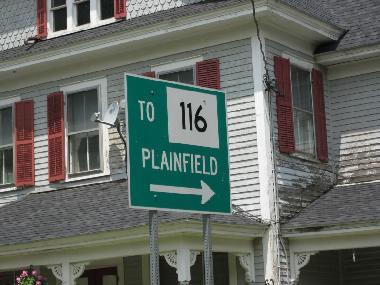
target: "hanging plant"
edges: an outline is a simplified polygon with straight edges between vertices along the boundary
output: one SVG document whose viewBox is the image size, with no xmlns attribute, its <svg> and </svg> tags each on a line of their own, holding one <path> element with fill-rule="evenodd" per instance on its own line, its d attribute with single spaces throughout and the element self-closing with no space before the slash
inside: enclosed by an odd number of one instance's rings
<svg viewBox="0 0 380 285">
<path fill-rule="evenodd" d="M 38 271 L 33 269 L 31 266 L 30 268 L 26 270 L 22 270 L 19 276 L 16 277 L 16 279 L 17 285 L 46 285 L 46 278 L 38 273 Z"/>
</svg>

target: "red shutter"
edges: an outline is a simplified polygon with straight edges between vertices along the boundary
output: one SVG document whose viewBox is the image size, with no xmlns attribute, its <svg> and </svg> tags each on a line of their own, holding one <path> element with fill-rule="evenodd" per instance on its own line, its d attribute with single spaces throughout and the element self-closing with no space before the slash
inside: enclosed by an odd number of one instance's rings
<svg viewBox="0 0 380 285">
<path fill-rule="evenodd" d="M 65 179 L 65 141 L 64 118 L 64 97 L 63 92 L 56 92 L 48 95 L 47 100 L 48 126 L 48 151 L 49 173 L 49 182 L 53 182 Z"/>
<path fill-rule="evenodd" d="M 220 89 L 220 74 L 219 59 L 212 59 L 203 61 L 196 63 L 196 81 L 198 86 L 211 88 L 216 89 Z"/>
<path fill-rule="evenodd" d="M 33 105 L 33 101 L 21 101 L 16 103 L 15 104 L 15 142 L 16 174 L 15 172 L 16 180 L 16 186 L 20 187 L 29 186 L 33 186 L 35 177 L 34 170 L 34 122 Z"/>
<path fill-rule="evenodd" d="M 126 10 L 126 0 L 114 0 L 114 15 L 115 19 L 120 19 L 125 18 L 127 13 Z"/>
<path fill-rule="evenodd" d="M 47 36 L 47 15 L 46 0 L 37 0 L 37 36 L 40 38 L 46 38 Z"/>
<path fill-rule="evenodd" d="M 156 77 L 156 73 L 153 71 L 147 71 L 149 72 L 145 72 L 142 74 L 143 76 L 155 78 Z"/>
<path fill-rule="evenodd" d="M 324 162 L 328 162 L 328 156 L 327 133 L 326 128 L 325 105 L 324 100 L 323 77 L 320 71 L 313 69 L 312 74 L 313 93 L 314 109 L 316 136 L 316 141 L 317 155 L 319 160 Z"/>
<path fill-rule="evenodd" d="M 290 68 L 290 60 L 279 57 L 274 57 L 275 69 L 275 74 L 279 90 L 279 93 L 276 99 L 277 111 L 278 137 L 279 151 L 283 153 L 293 153 L 295 149 L 294 129 L 293 122 L 292 98 L 291 91 Z"/>
</svg>

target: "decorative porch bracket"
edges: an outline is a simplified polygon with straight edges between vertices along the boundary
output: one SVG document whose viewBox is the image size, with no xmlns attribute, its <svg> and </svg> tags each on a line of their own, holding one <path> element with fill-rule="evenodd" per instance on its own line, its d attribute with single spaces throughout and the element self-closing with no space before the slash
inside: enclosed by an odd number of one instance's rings
<svg viewBox="0 0 380 285">
<path fill-rule="evenodd" d="M 294 253 L 293 260 L 293 266 L 291 284 L 293 285 L 297 284 L 299 280 L 300 270 L 309 263 L 310 259 L 311 256 L 319 252 L 317 251 L 312 251 L 308 252 Z"/>
<path fill-rule="evenodd" d="M 82 275 L 85 269 L 85 266 L 89 264 L 88 262 L 86 263 L 74 263 L 72 264 L 68 262 L 63 263 L 55 265 L 48 266 L 49 269 L 51 269 L 54 276 L 61 281 L 62 281 L 62 285 L 75 285 L 75 280 Z"/>
<path fill-rule="evenodd" d="M 166 252 L 161 254 L 165 259 L 168 265 L 176 269 L 179 284 L 183 285 L 187 285 L 191 281 L 191 277 L 190 268 L 195 264 L 196 258 L 200 253 L 199 251 L 195 251 L 187 249 L 182 249 L 182 248 L 175 251 Z"/>
<path fill-rule="evenodd" d="M 244 269 L 245 273 L 245 282 L 249 284 L 254 284 L 255 280 L 254 263 L 253 255 L 250 253 L 243 253 L 241 254 L 236 254 L 237 257 L 242 268 Z"/>
</svg>

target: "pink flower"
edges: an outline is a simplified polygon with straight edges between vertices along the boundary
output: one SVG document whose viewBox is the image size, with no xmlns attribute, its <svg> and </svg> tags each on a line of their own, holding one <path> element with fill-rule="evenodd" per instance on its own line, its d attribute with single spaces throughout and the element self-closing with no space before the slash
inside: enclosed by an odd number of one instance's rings
<svg viewBox="0 0 380 285">
<path fill-rule="evenodd" d="M 33 270 L 32 273 L 33 276 L 37 276 L 37 271 L 35 270 Z"/>
<path fill-rule="evenodd" d="M 42 284 L 41 281 L 36 281 L 36 285 L 41 285 Z"/>
<path fill-rule="evenodd" d="M 24 276 L 28 276 L 28 272 L 25 270 L 23 270 L 21 276 L 26 277 Z"/>
<path fill-rule="evenodd" d="M 16 279 L 17 283 L 20 283 L 21 279 L 22 278 L 18 277 Z"/>
</svg>

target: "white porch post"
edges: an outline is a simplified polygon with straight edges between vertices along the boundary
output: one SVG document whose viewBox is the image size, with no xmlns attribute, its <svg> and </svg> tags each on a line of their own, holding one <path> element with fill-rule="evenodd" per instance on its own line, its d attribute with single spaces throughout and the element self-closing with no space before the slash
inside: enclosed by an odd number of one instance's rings
<svg viewBox="0 0 380 285">
<path fill-rule="evenodd" d="M 54 276 L 61 281 L 62 281 L 62 285 L 75 285 L 75 280 L 82 275 L 85 269 L 85 266 L 89 264 L 87 263 L 74 263 L 72 264 L 68 262 L 62 262 L 64 263 L 60 264 L 48 266 L 49 269 L 51 269 Z"/>
<path fill-rule="evenodd" d="M 184 248 L 180 248 L 175 251 L 173 251 L 161 254 L 165 259 L 168 264 L 172 267 L 176 269 L 176 272 L 178 277 L 178 281 L 180 285 L 188 285 L 191 280 L 191 273 L 190 268 L 195 264 L 196 258 L 200 253 L 199 251 L 195 251 Z"/>
</svg>

